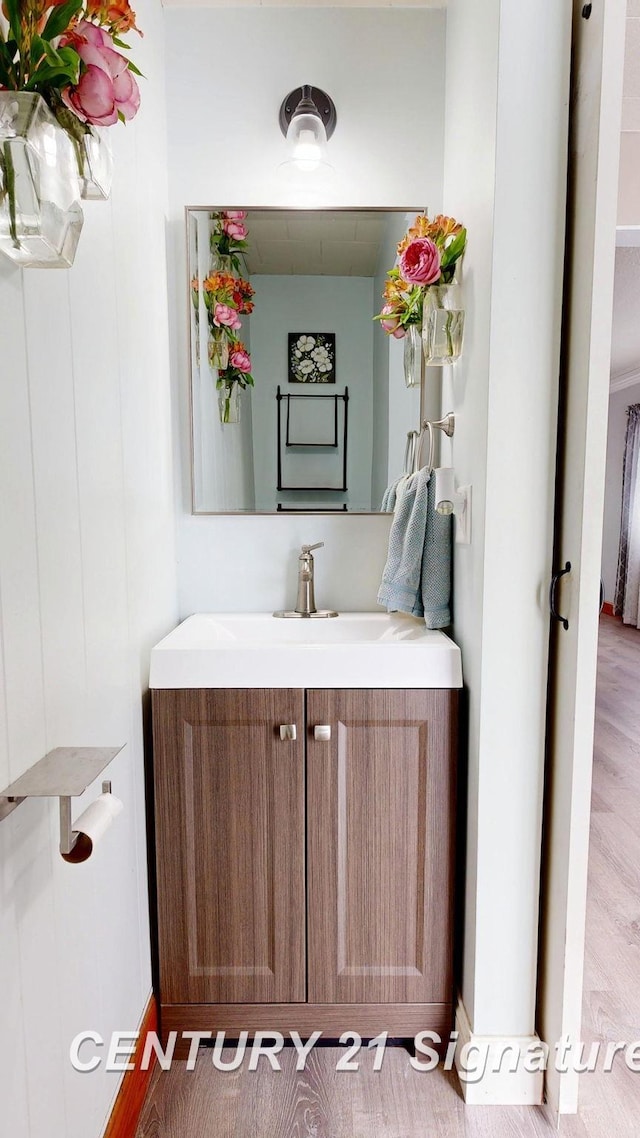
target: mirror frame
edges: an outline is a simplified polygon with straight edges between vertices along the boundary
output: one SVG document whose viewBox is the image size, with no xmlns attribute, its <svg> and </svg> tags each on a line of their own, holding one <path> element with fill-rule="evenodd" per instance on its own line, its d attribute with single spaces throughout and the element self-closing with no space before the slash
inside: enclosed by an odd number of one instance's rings
<svg viewBox="0 0 640 1138">
<path fill-rule="evenodd" d="M 193 379 L 193 358 L 190 329 L 191 311 L 191 295 L 189 269 L 189 219 L 191 213 L 234 210 L 269 212 L 284 212 L 315 213 L 320 212 L 343 213 L 426 213 L 427 209 L 421 206 L 320 206 L 316 205 L 303 207 L 282 205 L 234 205 L 186 205 L 184 230 L 186 271 L 185 295 L 186 301 L 186 334 L 188 349 L 190 501 L 192 517 L 232 517 L 253 518 L 272 517 L 285 518 L 315 516 L 330 518 L 377 517 L 390 517 L 389 513 L 381 511 L 352 511 L 306 510 L 302 508 L 292 511 L 221 510 L 217 511 L 197 509 L 195 499 L 195 457 Z M 427 417 L 424 373 L 420 390 L 420 419 Z"/>
</svg>

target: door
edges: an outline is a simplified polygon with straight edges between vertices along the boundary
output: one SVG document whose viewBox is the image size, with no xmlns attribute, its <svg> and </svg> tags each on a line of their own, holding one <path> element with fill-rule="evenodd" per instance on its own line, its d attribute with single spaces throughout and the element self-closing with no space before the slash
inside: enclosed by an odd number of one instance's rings
<svg viewBox="0 0 640 1138">
<path fill-rule="evenodd" d="M 308 753 L 307 766 L 308 836 L 308 998 L 311 1003 L 452 1003 L 452 912 L 453 886 L 456 692 L 335 690 L 307 692 Z"/>
<path fill-rule="evenodd" d="M 304 713 L 302 690 L 237 690 L 154 691 L 154 737 L 161 1003 L 295 1002 L 305 1000 L 305 926 Z M 297 738 L 281 738 L 280 726 L 295 725 Z"/>
<path fill-rule="evenodd" d="M 557 608 L 569 626 L 553 623 L 548 736 L 549 753 L 545 811 L 546 851 L 542 898 L 540 988 L 538 1006 L 538 1033 L 552 1046 L 567 1035 L 577 1042 L 580 1038 L 599 599 L 615 243 L 619 143 L 624 53 L 625 0 L 599 0 L 587 5 L 581 0 L 574 4 L 570 176 L 564 348 L 556 514 L 556 568 L 572 565 L 558 586 Z M 574 1072 L 558 1073 L 551 1062 L 546 1078 L 546 1099 L 555 1114 L 577 1111 L 578 1077 Z"/>
</svg>

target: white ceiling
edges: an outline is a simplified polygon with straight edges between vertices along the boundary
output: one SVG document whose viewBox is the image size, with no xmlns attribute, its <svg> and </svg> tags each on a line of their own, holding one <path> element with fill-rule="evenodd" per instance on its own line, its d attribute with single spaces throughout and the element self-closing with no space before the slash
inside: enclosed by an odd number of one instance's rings
<svg viewBox="0 0 640 1138">
<path fill-rule="evenodd" d="M 251 274 L 354 276 L 362 277 L 375 275 L 376 269 L 389 214 L 385 211 L 367 212 L 266 211 L 250 210 L 248 216 L 249 238 L 248 267 Z"/>
</svg>

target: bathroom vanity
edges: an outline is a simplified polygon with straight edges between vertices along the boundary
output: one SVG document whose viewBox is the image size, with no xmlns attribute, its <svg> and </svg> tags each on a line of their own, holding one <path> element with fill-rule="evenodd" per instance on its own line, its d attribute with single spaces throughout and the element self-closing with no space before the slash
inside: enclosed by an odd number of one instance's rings
<svg viewBox="0 0 640 1138">
<path fill-rule="evenodd" d="M 334 621 L 277 621 L 257 614 L 244 616 L 201 615 L 189 619 L 152 651 L 152 666 L 161 1025 L 164 1039 L 171 1030 L 227 1031 L 232 1037 L 242 1030 L 321 1031 L 330 1038 L 351 1030 L 370 1038 L 384 1031 L 404 1037 L 429 1028 L 443 1035 L 451 1028 L 457 690 L 462 682 L 459 649 L 442 632 L 429 632 L 413 619 L 381 614 L 344 614 Z"/>
</svg>

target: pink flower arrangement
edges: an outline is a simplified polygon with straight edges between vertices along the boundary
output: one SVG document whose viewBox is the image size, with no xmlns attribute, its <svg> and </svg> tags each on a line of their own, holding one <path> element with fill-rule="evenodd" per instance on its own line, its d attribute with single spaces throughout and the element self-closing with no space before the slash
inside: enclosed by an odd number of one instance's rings
<svg viewBox="0 0 640 1138">
<path fill-rule="evenodd" d="M 224 303 L 216 302 L 213 314 L 213 323 L 218 327 L 227 327 L 233 330 L 237 330 L 242 326 L 236 309 Z"/>
<path fill-rule="evenodd" d="M 441 258 L 439 249 L 433 240 L 427 237 L 413 239 L 401 255 L 399 264 L 400 272 L 403 279 L 412 284 L 431 285 L 439 279 L 441 272 Z"/>
<path fill-rule="evenodd" d="M 203 282 L 203 294 L 208 316 L 210 345 L 222 341 L 228 349 L 227 364 L 224 368 L 214 364 L 210 355 L 210 363 L 218 372 L 216 386 L 225 392 L 220 408 L 222 422 L 229 422 L 231 391 L 254 386 L 250 354 L 237 336 L 242 324 L 240 317 L 252 313 L 254 291 L 249 281 L 243 278 L 240 269 L 240 255 L 246 254 L 248 230 L 246 224 L 247 211 L 241 210 L 224 210 L 210 213 L 210 246 L 213 257 L 211 271 Z"/>
<path fill-rule="evenodd" d="M 236 340 L 231 346 L 227 368 L 219 370 L 217 388 L 229 388 L 237 383 L 242 390 L 248 386 L 254 386 L 254 379 L 250 373 L 251 365 L 251 358 L 244 345 L 240 340 Z"/>
<path fill-rule="evenodd" d="M 240 255 L 246 253 L 248 230 L 245 222 L 248 211 L 242 210 L 225 210 L 209 214 L 212 225 L 210 240 L 211 251 L 221 259 L 221 264 L 226 270 L 227 264 L 238 276 L 242 273 Z"/>
<path fill-rule="evenodd" d="M 83 65 L 78 85 L 61 90 L 61 98 L 82 123 L 99 126 L 112 126 L 120 119 L 128 120 L 134 117 L 140 107 L 140 93 L 127 59 L 115 50 L 111 36 L 102 28 L 83 19 L 64 42 L 63 46 L 72 46 L 77 52 Z"/>
<path fill-rule="evenodd" d="M 384 306 L 376 317 L 387 334 L 399 339 L 404 336 L 408 327 L 422 324 L 425 295 L 432 286 L 451 283 L 466 246 L 467 230 L 452 217 L 438 215 L 432 220 L 425 214 L 417 216 L 414 223 L 400 242 L 397 249 L 398 262 L 387 273 L 384 291 Z"/>
<path fill-rule="evenodd" d="M 406 329 L 400 324 L 398 314 L 394 312 L 393 304 L 385 304 L 382 309 L 380 322 L 382 327 L 388 334 L 400 339 L 406 335 Z"/>
<path fill-rule="evenodd" d="M 11 5 L 3 5 L 5 21 L 0 21 L 0 88 L 38 93 L 77 145 L 93 125 L 108 126 L 133 118 L 140 106 L 140 95 L 134 75 L 139 73 L 133 63 L 115 48 L 128 46 L 118 38 L 132 30 L 138 31 L 135 14 L 127 0 L 14 0 Z"/>
<path fill-rule="evenodd" d="M 247 228 L 242 221 L 226 218 L 223 222 L 223 229 L 227 236 L 235 241 L 242 241 L 246 239 L 248 231 Z"/>
<path fill-rule="evenodd" d="M 229 363 L 232 368 L 242 373 L 247 374 L 251 371 L 251 362 L 250 355 L 242 345 L 238 345 L 230 351 Z"/>
</svg>

